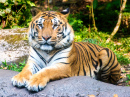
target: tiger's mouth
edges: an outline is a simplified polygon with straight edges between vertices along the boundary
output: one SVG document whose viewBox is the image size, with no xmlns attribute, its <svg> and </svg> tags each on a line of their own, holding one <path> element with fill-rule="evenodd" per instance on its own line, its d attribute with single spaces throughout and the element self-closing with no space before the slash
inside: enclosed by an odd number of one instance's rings
<svg viewBox="0 0 130 97">
<path fill-rule="evenodd" d="M 40 49 L 44 51 L 52 51 L 54 48 L 54 46 L 47 43 L 43 44 L 40 44 Z"/>
</svg>

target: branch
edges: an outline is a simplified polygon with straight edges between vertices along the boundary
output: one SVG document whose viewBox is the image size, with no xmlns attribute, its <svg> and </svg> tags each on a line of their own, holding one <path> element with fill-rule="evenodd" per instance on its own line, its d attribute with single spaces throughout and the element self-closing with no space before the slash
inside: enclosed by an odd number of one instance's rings
<svg viewBox="0 0 130 97">
<path fill-rule="evenodd" d="M 121 7 L 119 16 L 118 21 L 113 31 L 110 36 L 107 40 L 106 43 L 108 43 L 113 37 L 117 32 L 119 29 L 121 22 L 122 16 L 122 12 L 125 8 L 125 7 L 127 0 L 123 0 L 123 3 Z"/>
</svg>

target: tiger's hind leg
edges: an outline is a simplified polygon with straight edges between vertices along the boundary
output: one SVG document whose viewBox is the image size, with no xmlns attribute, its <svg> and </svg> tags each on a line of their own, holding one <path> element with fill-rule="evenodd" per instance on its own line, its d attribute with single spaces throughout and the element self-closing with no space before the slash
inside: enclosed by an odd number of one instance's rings
<svg viewBox="0 0 130 97">
<path fill-rule="evenodd" d="M 99 71 L 100 77 L 99 77 L 101 81 L 107 82 L 108 83 L 117 84 L 118 80 L 120 79 L 120 75 L 121 71 L 120 68 L 120 64 L 119 64 L 115 55 L 110 49 L 106 48 L 102 49 L 99 53 L 99 57 L 98 55 L 99 60 L 99 64 L 100 68 Z"/>
</svg>

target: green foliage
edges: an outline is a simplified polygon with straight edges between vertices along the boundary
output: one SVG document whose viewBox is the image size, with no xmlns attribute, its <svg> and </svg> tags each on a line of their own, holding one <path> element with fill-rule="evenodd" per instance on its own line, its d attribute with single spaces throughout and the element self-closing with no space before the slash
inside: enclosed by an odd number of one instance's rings
<svg viewBox="0 0 130 97">
<path fill-rule="evenodd" d="M 116 8 L 120 8 L 120 0 L 114 0 L 113 2 L 109 2 L 106 6 L 106 9 L 112 9 L 116 7 Z"/>
<path fill-rule="evenodd" d="M 69 22 L 74 29 L 75 33 L 75 41 L 79 41 L 77 42 L 81 41 L 88 42 L 104 47 L 108 47 L 109 48 L 115 53 L 120 64 L 128 64 L 130 63 L 130 59 L 124 55 L 130 51 L 130 37 L 126 38 L 115 39 L 116 42 L 110 41 L 112 42 L 106 43 L 106 40 L 109 36 L 109 32 L 101 32 L 103 31 L 95 32 L 92 27 L 91 32 L 89 32 L 87 27 L 85 26 L 84 25 L 84 21 L 82 21 L 80 16 L 78 14 L 74 15 L 71 14 L 68 19 L 69 21 Z"/>
<path fill-rule="evenodd" d="M 70 14 L 68 18 L 69 23 L 73 28 L 75 31 L 80 31 L 82 29 L 83 25 L 83 21 L 79 18 L 78 17 L 79 14 L 75 14 L 75 15 Z"/>
<path fill-rule="evenodd" d="M 124 54 L 127 54 L 129 52 L 130 46 L 129 44 L 130 42 L 129 38 L 126 39 L 125 37 L 126 40 L 121 40 L 117 42 L 120 44 L 116 44 L 116 43 L 112 41 L 108 43 L 106 43 L 106 40 L 109 35 L 110 34 L 106 34 L 105 32 L 105 34 L 102 32 L 91 32 L 92 36 L 91 34 L 91 39 L 90 37 L 85 39 L 84 41 L 83 39 L 83 41 L 92 43 L 100 46 L 109 48 L 114 52 L 117 57 L 118 60 L 120 64 L 125 64 L 123 65 L 128 64 L 130 63 L 130 59 Z M 89 34 L 88 35 L 89 37 Z"/>
<path fill-rule="evenodd" d="M 114 0 L 114 1 L 104 4 L 97 5 L 99 6 L 95 9 L 94 13 L 96 20 L 95 18 L 96 22 L 96 25 L 99 31 L 108 32 L 110 32 L 110 34 L 113 30 L 117 22 L 119 13 L 120 11 L 120 0 Z"/>
<path fill-rule="evenodd" d="M 130 74 L 126 74 L 126 75 L 128 79 L 126 82 L 127 83 L 129 83 L 130 79 Z M 130 86 L 130 85 L 128 85 L 126 86 Z"/>
<path fill-rule="evenodd" d="M 31 22 L 31 11 L 30 13 L 31 6 L 35 6 L 36 5 L 29 0 L 0 0 L 0 17 L 1 17 L 6 20 L 6 28 L 15 28 L 13 27 L 14 25 L 16 29 L 16 25 L 18 27 L 28 27 L 29 25 L 30 20 Z"/>
<path fill-rule="evenodd" d="M 130 74 L 126 74 L 126 75 L 130 81 Z"/>
<path fill-rule="evenodd" d="M 0 68 L 0 69 L 4 69 L 11 70 L 19 72 L 22 71 L 23 67 L 26 65 L 25 62 L 25 60 L 23 63 L 19 63 L 18 65 L 14 63 L 15 64 L 11 63 L 9 66 L 6 61 L 1 63 L 3 63 L 2 67 L 1 65 Z"/>
<path fill-rule="evenodd" d="M 96 9 L 98 5 L 98 0 L 94 0 L 93 3 L 93 8 Z"/>
</svg>

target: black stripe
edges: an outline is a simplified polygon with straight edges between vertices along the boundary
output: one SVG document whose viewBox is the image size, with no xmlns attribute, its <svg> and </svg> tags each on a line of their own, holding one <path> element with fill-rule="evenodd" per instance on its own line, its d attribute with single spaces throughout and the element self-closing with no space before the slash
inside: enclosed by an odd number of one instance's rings
<svg viewBox="0 0 130 97">
<path fill-rule="evenodd" d="M 105 75 L 101 77 L 104 79 L 102 80 L 110 78 L 107 76 L 109 75 Z"/>
<path fill-rule="evenodd" d="M 111 56 L 107 65 L 104 67 L 102 68 L 104 69 L 110 64 L 112 57 L 112 53 L 111 51 Z"/>
<path fill-rule="evenodd" d="M 103 60 L 99 59 L 100 65 L 100 69 L 102 66 L 102 61 Z"/>
<path fill-rule="evenodd" d="M 37 54 L 43 61 L 45 64 L 46 66 L 47 63 L 45 59 L 39 54 L 35 48 L 33 48 L 34 50 Z"/>
<path fill-rule="evenodd" d="M 110 74 L 114 76 L 120 75 L 118 74 Z"/>
<path fill-rule="evenodd" d="M 39 69 L 35 66 L 34 62 L 33 65 L 34 67 L 33 68 L 35 72 L 36 74 L 38 70 L 39 72 Z"/>
<path fill-rule="evenodd" d="M 97 57 L 94 50 L 88 45 L 88 46 L 92 52 L 93 52 L 96 57 Z"/>
<path fill-rule="evenodd" d="M 79 67 L 78 74 L 77 74 L 79 77 L 80 68 L 80 64 Z"/>
<path fill-rule="evenodd" d="M 108 58 L 109 56 L 109 49 L 108 48 L 104 48 L 107 52 Z"/>
<path fill-rule="evenodd" d="M 97 71 L 98 62 L 95 60 L 94 59 L 91 54 L 90 52 L 90 55 L 92 60 L 92 64 L 95 68 Z M 95 61 L 96 64 L 94 64 Z M 93 63 L 93 61 L 94 61 L 94 62 Z"/>
<path fill-rule="evenodd" d="M 71 64 L 69 63 L 61 62 L 59 63 L 66 64 Z"/>
<path fill-rule="evenodd" d="M 97 45 L 93 44 L 95 48 L 99 51 L 101 50 L 97 48 Z"/>
<path fill-rule="evenodd" d="M 88 63 L 90 74 L 90 77 L 92 77 L 91 73 L 91 69 L 89 64 L 90 60 L 89 59 L 89 63 L 88 60 L 88 58 L 86 63 Z M 78 44 L 82 47 L 83 47 L 86 52 L 88 53 L 86 49 L 84 46 L 79 43 L 76 44 Z M 85 61 L 87 60 L 85 59 L 84 59 Z M 78 74 L 79 76 L 79 71 Z M 78 55 L 80 55 L 79 53 Z M 81 50 L 80 49 L 80 51 L 81 51 Z M 89 55 L 90 54 L 88 54 L 88 55 Z"/>
<path fill-rule="evenodd" d="M 92 77 L 91 73 L 91 69 L 89 64 L 88 67 L 89 65 L 90 77 Z"/>
<path fill-rule="evenodd" d="M 115 82 L 117 81 L 113 79 L 111 76 L 110 80 L 112 84 L 112 81 Z M 111 80 L 113 80 L 111 81 Z"/>
<path fill-rule="evenodd" d="M 120 70 L 114 70 L 116 71 L 111 71 L 111 73 L 118 72 L 122 71 Z"/>
<path fill-rule="evenodd" d="M 38 60 L 34 58 L 34 57 L 30 55 L 30 58 L 31 56 L 34 60 L 38 61 Z M 43 68 L 43 66 L 44 65 L 38 65 L 40 68 Z M 41 66 L 42 66 L 42 67 L 41 67 Z"/>
<path fill-rule="evenodd" d="M 78 55 L 77 58 L 78 58 L 77 61 L 80 61 L 79 57 L 80 58 L 79 50 L 79 46 L 76 46 L 76 49 L 78 50 L 76 50 L 78 54 L 76 55 Z M 79 77 L 80 68 L 80 64 L 77 65 L 79 65 L 79 69 L 77 74 Z"/>
<path fill-rule="evenodd" d="M 88 63 L 88 59 L 86 59 L 85 55 L 84 55 L 83 50 L 85 51 L 85 49 L 83 49 L 84 48 L 84 46 L 82 46 L 81 44 L 79 44 L 81 46 L 81 48 L 79 46 L 80 51 L 82 55 L 81 56 L 82 56 L 82 60 L 81 61 L 82 63 L 81 63 L 83 65 L 83 72 L 84 72 L 84 74 L 86 76 L 86 72 L 84 67 L 85 63 Z M 82 62 L 85 61 L 85 63 Z M 78 54 L 79 56 L 80 54 Z M 82 47 L 83 47 L 83 48 Z M 82 49 L 81 48 L 82 48 Z M 82 49 L 83 49 L 83 50 Z M 87 62 L 86 61 L 87 61 Z"/>
<path fill-rule="evenodd" d="M 67 23 L 65 23 L 65 32 L 67 29 Z"/>
<path fill-rule="evenodd" d="M 96 76 L 97 78 L 97 74 L 98 74 L 95 70 L 94 73 Z"/>
<path fill-rule="evenodd" d="M 90 45 L 94 48 L 92 43 L 88 43 L 88 45 Z"/>
<path fill-rule="evenodd" d="M 113 68 L 110 69 L 112 70 L 118 66 L 118 62 Z"/>
<path fill-rule="evenodd" d="M 63 50 L 64 50 L 70 47 L 72 44 L 68 46 L 63 48 L 64 49 L 61 49 L 54 54 L 48 61 L 48 64 L 50 62 L 55 55 Z"/>
<path fill-rule="evenodd" d="M 101 71 L 104 72 L 105 72 L 109 70 L 113 65 L 115 61 L 115 57 L 114 55 L 114 59 L 111 65 L 110 67 L 109 65 L 109 68 L 105 70 Z"/>
<path fill-rule="evenodd" d="M 61 57 L 54 60 L 54 61 L 65 58 L 70 58 L 68 57 Z"/>
<path fill-rule="evenodd" d="M 80 46 L 84 48 L 85 52 L 87 52 L 88 60 L 90 63 L 90 57 L 88 53 L 87 48 L 86 48 L 81 44 L 77 42 L 77 44 L 81 45 Z"/>
<path fill-rule="evenodd" d="M 86 76 L 86 70 L 85 72 L 84 64 L 83 66 L 84 76 Z"/>
</svg>

